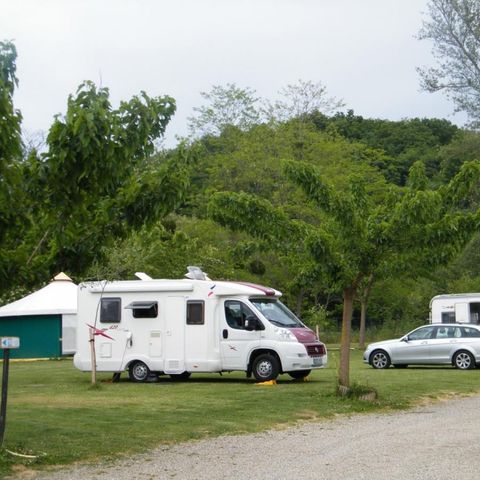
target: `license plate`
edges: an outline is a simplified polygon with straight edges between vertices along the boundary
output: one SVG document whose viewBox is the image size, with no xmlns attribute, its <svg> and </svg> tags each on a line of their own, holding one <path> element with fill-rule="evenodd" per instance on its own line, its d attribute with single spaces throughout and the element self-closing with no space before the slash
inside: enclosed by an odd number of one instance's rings
<svg viewBox="0 0 480 480">
<path fill-rule="evenodd" d="M 320 357 L 313 357 L 313 365 L 322 365 L 322 358 Z"/>
</svg>

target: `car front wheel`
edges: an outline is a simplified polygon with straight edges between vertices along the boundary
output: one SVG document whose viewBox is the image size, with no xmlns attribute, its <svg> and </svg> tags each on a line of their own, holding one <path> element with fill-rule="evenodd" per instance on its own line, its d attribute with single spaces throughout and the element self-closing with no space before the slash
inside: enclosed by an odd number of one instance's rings
<svg viewBox="0 0 480 480">
<path fill-rule="evenodd" d="M 466 351 L 459 351 L 454 355 L 453 360 L 453 365 L 457 368 L 462 370 L 466 370 L 475 368 L 475 362 L 474 358 L 472 354 Z"/>
<path fill-rule="evenodd" d="M 370 358 L 370 363 L 374 369 L 384 369 L 389 367 L 391 363 L 390 357 L 389 356 L 385 351 L 381 350 L 377 350 L 372 353 L 372 354 Z"/>
</svg>

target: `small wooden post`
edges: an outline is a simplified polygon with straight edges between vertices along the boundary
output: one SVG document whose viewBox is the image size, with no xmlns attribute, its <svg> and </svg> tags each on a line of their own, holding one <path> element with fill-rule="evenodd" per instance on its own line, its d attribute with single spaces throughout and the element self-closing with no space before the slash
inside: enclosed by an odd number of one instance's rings
<svg viewBox="0 0 480 480">
<path fill-rule="evenodd" d="M 12 348 L 19 348 L 20 344 L 18 337 L 0 337 L 0 347 L 3 351 L 3 363 L 2 386 L 1 395 L 0 418 L 0 447 L 3 445 L 4 435 L 6 424 L 7 399 L 8 389 L 9 362 L 10 350 Z"/>
<path fill-rule="evenodd" d="M 320 339 L 319 332 L 319 326 L 320 325 L 316 324 L 316 333 L 317 339 Z"/>
<path fill-rule="evenodd" d="M 95 333 L 93 328 L 90 328 L 90 336 L 89 343 L 90 341 L 91 359 L 91 381 L 92 385 L 96 385 L 96 363 L 95 342 Z"/>
</svg>

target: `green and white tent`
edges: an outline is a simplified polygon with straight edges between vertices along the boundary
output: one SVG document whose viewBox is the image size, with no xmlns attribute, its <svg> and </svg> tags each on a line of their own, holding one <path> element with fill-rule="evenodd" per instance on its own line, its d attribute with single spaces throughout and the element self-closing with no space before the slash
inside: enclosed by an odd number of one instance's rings
<svg viewBox="0 0 480 480">
<path fill-rule="evenodd" d="M 19 300 L 0 307 L 0 336 L 15 336 L 20 337 L 20 349 L 11 351 L 11 358 L 51 358 L 74 353 L 76 348 L 77 294 L 77 287 L 67 275 L 61 273 L 54 278 L 52 282 L 43 288 Z"/>
</svg>

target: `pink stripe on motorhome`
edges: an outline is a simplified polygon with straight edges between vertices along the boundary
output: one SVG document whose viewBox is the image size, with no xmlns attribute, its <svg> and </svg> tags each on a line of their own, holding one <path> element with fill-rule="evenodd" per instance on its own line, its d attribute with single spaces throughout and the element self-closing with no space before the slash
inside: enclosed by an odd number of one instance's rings
<svg viewBox="0 0 480 480">
<path fill-rule="evenodd" d="M 271 288 L 260 285 L 247 282 L 233 282 L 239 284 L 256 289 L 262 291 L 265 295 L 270 296 L 274 296 L 275 294 L 275 290 Z"/>
</svg>

